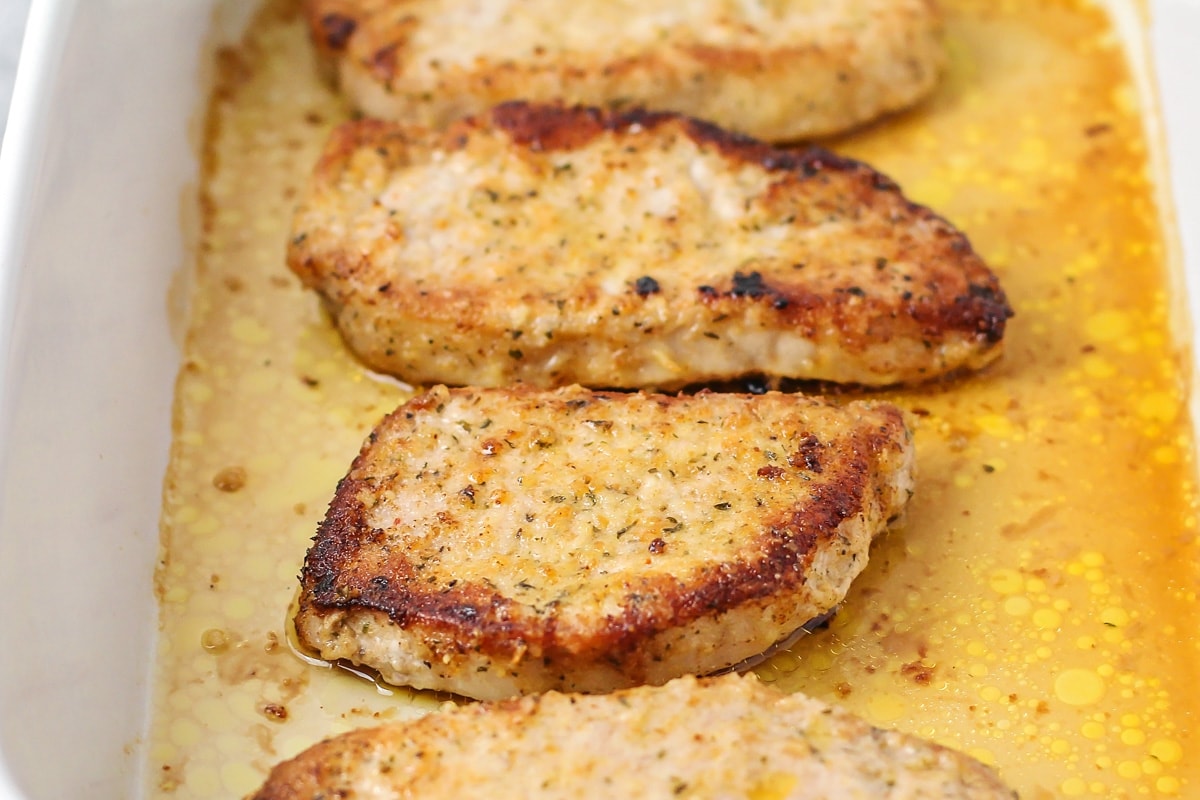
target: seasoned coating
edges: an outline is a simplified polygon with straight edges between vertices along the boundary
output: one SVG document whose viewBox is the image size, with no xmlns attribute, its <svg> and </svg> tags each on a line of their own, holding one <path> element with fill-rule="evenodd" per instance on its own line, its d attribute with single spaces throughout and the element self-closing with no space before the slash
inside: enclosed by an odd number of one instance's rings
<svg viewBox="0 0 1200 800">
<path fill-rule="evenodd" d="M 368 115 L 440 128 L 506 100 L 560 101 L 615 108 L 646 107 L 687 113 L 766 140 L 783 141 L 833 134 L 918 102 L 934 88 L 944 61 L 939 12 L 931 0 L 572 0 L 309 0 L 307 12 L 315 44 L 353 102 Z"/>
<path fill-rule="evenodd" d="M 889 404 L 856 402 L 839 409 L 821 400 L 777 393 L 760 396 L 707 393 L 691 396 L 601 393 L 575 387 L 546 392 L 529 388 L 450 390 L 440 386 L 402 406 L 376 428 L 340 485 L 304 563 L 296 627 L 300 643 L 325 659 L 344 659 L 375 669 L 389 682 L 490 700 L 551 689 L 598 692 L 723 669 L 763 651 L 842 601 L 851 582 L 867 564 L 869 544 L 904 507 L 913 489 L 913 449 L 901 412 Z"/>
<path fill-rule="evenodd" d="M 734 798 L 832 800 L 876 799 L 1011 800 L 1016 797 L 990 769 L 966 755 L 904 733 L 879 729 L 848 713 L 799 694 L 784 695 L 747 675 L 710 679 L 681 678 L 659 688 L 644 687 L 604 696 L 549 694 L 496 703 L 449 708 L 414 721 L 355 731 L 321 743 L 275 768 L 252 800 L 385 799 L 432 797 L 491 800 L 497 797 L 552 798 Z"/>
<path fill-rule="evenodd" d="M 675 114 L 605 114 L 594 110 L 513 103 L 438 135 L 379 121 L 351 122 L 334 133 L 295 219 L 288 263 L 306 284 L 323 295 L 351 349 L 371 368 L 420 384 L 561 386 L 575 383 L 604 388 L 672 388 L 751 375 L 882 385 L 919 381 L 986 364 L 999 354 L 1010 309 L 996 279 L 959 231 L 927 209 L 908 202 L 890 180 L 866 166 L 819 149 L 782 151 Z"/>
</svg>

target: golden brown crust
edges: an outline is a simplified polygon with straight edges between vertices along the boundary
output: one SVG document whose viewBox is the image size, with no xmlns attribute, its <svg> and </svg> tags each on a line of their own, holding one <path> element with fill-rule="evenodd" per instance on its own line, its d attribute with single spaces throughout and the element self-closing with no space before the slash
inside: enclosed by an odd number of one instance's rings
<svg viewBox="0 0 1200 800">
<path fill-rule="evenodd" d="M 893 182 L 868 166 L 818 148 L 782 150 L 686 117 L 639 111 L 607 113 L 592 109 L 510 103 L 439 134 L 377 121 L 352 122 L 333 133 L 296 220 L 288 264 L 310 285 L 324 295 L 350 347 L 373 368 L 416 382 L 492 385 L 523 381 L 545 386 L 675 387 L 754 374 L 878 385 L 918 381 L 985 364 L 999 354 L 1010 308 L 996 277 L 975 253 L 964 235 L 930 210 L 907 200 Z"/>
<path fill-rule="evenodd" d="M 871 727 L 863 720 L 799 694 L 785 695 L 749 677 L 728 676 L 704 681 L 686 677 L 659 688 L 644 687 L 604 696 L 545 695 L 447 709 L 412 722 L 359 730 L 323 742 L 275 768 L 252 800 L 292 800 L 431 797 L 482 798 L 517 795 L 540 798 L 625 797 L 757 797 L 853 800 L 871 798 L 965 800 L 1012 800 L 1015 796 L 990 769 L 963 754 L 905 734 Z"/>
<path fill-rule="evenodd" d="M 741 4 L 720 0 L 694 0 L 685 8 L 666 0 L 576 0 L 569 9 L 549 0 L 510 4 L 503 0 L 483 6 L 460 0 L 309 0 L 306 10 L 315 48 L 355 103 L 368 115 L 439 127 L 507 100 L 561 101 L 615 108 L 646 106 L 690 114 L 775 142 L 832 134 L 915 103 L 932 90 L 944 62 L 939 11 L 931 0 L 838 0 Z"/>
<path fill-rule="evenodd" d="M 327 657 L 345 656 L 415 685 L 487 697 L 552 688 L 603 689 L 669 679 L 685 671 L 713 672 L 754 655 L 840 601 L 850 580 L 865 566 L 868 543 L 905 504 L 911 487 L 911 450 L 902 415 L 893 406 L 854 404 L 846 411 L 798 396 L 628 395 L 569 389 L 551 393 L 522 389 L 433 391 L 400 408 L 377 428 L 340 485 L 304 565 L 297 629 L 303 643 Z M 710 640 L 689 642 L 686 634 L 711 628 Z"/>
</svg>

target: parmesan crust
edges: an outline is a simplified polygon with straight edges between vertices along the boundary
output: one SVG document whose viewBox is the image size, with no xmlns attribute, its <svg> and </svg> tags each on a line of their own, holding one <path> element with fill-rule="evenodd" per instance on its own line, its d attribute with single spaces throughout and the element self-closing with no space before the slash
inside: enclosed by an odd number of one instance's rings
<svg viewBox="0 0 1200 800">
<path fill-rule="evenodd" d="M 563 386 L 574 383 L 609 388 L 670 388 L 753 375 L 879 385 L 918 381 L 985 365 L 1000 354 L 1009 307 L 998 282 L 961 233 L 930 211 L 907 201 L 893 183 L 867 166 L 818 149 L 785 152 L 670 113 L 609 115 L 590 109 L 507 104 L 440 135 L 379 121 L 353 122 L 334 132 L 295 219 L 288 263 L 304 282 L 322 294 L 350 348 L 372 368 L 420 384 Z"/>
<path fill-rule="evenodd" d="M 645 107 L 682 112 L 773 142 L 833 134 L 918 102 L 935 86 L 944 61 L 940 14 L 931 0 L 572 0 L 310 0 L 307 11 L 315 45 L 353 102 L 368 115 L 439 127 L 507 100 L 560 101 L 618 108 Z"/>
<path fill-rule="evenodd" d="M 870 543 L 903 509 L 913 488 L 913 448 L 900 411 L 889 404 L 853 402 L 840 409 L 823 401 L 788 394 L 674 396 L 593 392 L 577 387 L 548 392 L 526 388 L 449 390 L 440 386 L 400 407 L 377 427 L 344 478 L 305 562 L 296 628 L 300 642 L 326 659 L 344 659 L 375 669 L 389 682 L 490 700 L 551 689 L 597 692 L 721 670 L 756 655 L 838 604 L 867 562 Z"/>
<path fill-rule="evenodd" d="M 859 718 L 799 694 L 784 695 L 750 677 L 728 676 L 717 679 L 682 678 L 659 688 L 639 688 L 607 696 L 545 695 L 498 703 L 449 708 L 413 722 L 356 731 L 325 741 L 275 768 L 252 800 L 289 800 L 440 797 L 492 799 L 498 797 L 551 798 L 726 798 L 832 800 L 863 799 L 1012 800 L 1017 796 L 988 768 L 968 756 L 907 734 L 875 728 Z"/>
</svg>

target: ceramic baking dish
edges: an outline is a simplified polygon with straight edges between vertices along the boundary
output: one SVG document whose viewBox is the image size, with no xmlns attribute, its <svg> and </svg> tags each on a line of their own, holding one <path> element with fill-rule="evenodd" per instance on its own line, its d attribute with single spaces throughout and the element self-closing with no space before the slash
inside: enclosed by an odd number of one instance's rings
<svg viewBox="0 0 1200 800">
<path fill-rule="evenodd" d="M 156 615 L 153 581 L 162 483 L 171 435 L 171 398 L 179 354 L 171 323 L 180 317 L 170 306 L 172 280 L 189 261 L 187 222 L 192 217 L 199 131 L 213 44 L 236 36 L 252 4 L 198 0 L 35 0 L 29 22 L 9 126 L 0 157 L 0 598 L 4 634 L 0 662 L 0 798 L 131 797 L 139 795 Z M 1149 4 L 1150 33 L 1144 31 L 1141 3 L 1112 0 L 1111 5 L 1144 95 L 1163 112 L 1146 120 L 1165 201 L 1168 235 L 1182 242 L 1175 285 L 1190 285 L 1190 318 L 1200 313 L 1200 111 L 1191 77 L 1200 72 L 1200 3 L 1190 0 L 1158 0 Z M 1177 330 L 1187 330 L 1188 308 L 1177 303 Z"/>
</svg>

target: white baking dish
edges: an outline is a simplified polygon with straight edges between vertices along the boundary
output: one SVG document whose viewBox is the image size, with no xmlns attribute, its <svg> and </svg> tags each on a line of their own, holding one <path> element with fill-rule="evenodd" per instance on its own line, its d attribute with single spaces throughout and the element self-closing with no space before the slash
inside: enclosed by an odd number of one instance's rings
<svg viewBox="0 0 1200 800">
<path fill-rule="evenodd" d="M 152 582 L 157 548 L 161 483 L 171 435 L 170 406 L 179 353 L 171 335 L 168 288 L 189 259 L 184 222 L 197 174 L 197 130 L 205 96 L 205 66 L 213 43 L 234 34 L 252 4 L 207 0 L 38 0 L 32 8 L 8 131 L 0 157 L 0 595 L 5 634 L 0 659 L 0 798 L 131 797 L 138 794 L 156 608 Z M 1191 268 L 1178 274 L 1191 286 L 1191 318 L 1200 318 L 1200 152 L 1200 109 L 1191 77 L 1200 72 L 1200 1 L 1158 0 L 1151 2 L 1153 69 L 1159 75 L 1177 219 Z M 1135 1 L 1112 0 L 1144 92 L 1152 86 Z M 1152 143 L 1162 142 L 1150 120 Z"/>
<path fill-rule="evenodd" d="M 202 65 L 213 26 L 212 1 L 48 0 L 33 3 L 0 165 L 0 560 L 5 647 L 0 655 L 0 797 L 134 797 L 146 708 L 156 612 L 152 585 L 162 481 L 170 438 L 170 404 L 179 355 L 168 325 L 168 285 L 187 260 L 180 206 L 197 176 L 195 129 L 205 96 Z"/>
</svg>

